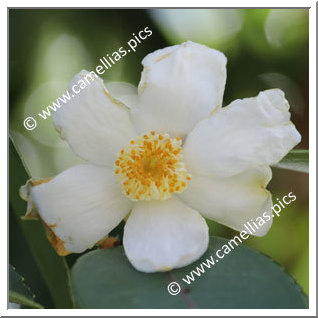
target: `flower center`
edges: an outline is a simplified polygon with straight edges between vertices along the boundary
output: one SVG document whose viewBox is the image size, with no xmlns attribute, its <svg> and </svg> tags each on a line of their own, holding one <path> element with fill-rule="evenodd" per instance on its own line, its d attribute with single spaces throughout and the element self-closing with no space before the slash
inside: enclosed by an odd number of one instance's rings
<svg viewBox="0 0 318 318">
<path fill-rule="evenodd" d="M 121 184 L 123 192 L 132 200 L 165 200 L 171 197 L 172 193 L 180 193 L 184 191 L 187 185 L 187 181 L 191 179 L 191 175 L 187 173 L 184 162 L 182 160 L 181 147 L 182 141 L 180 137 L 172 138 L 167 134 L 158 134 L 153 131 L 131 141 L 129 145 L 121 151 L 115 163 L 114 170 Z"/>
</svg>

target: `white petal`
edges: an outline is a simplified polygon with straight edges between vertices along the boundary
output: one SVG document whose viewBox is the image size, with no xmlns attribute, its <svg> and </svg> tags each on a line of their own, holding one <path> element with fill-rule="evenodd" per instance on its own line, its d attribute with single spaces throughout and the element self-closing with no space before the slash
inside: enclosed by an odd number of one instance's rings
<svg viewBox="0 0 318 318">
<path fill-rule="evenodd" d="M 131 108 L 135 107 L 137 103 L 138 95 L 137 87 L 129 83 L 123 82 L 107 82 L 106 85 L 107 88 L 112 97 L 118 100 L 128 107 Z"/>
<path fill-rule="evenodd" d="M 122 195 L 116 183 L 115 177 L 111 169 L 106 167 L 100 167 L 88 165 L 78 165 L 63 172 L 47 183 L 43 183 L 31 189 L 31 197 L 33 202 L 36 206 L 41 219 L 50 227 L 58 238 L 64 241 L 64 247 L 69 251 L 79 253 L 91 247 L 98 241 L 107 235 L 129 212 L 132 206 L 130 201 Z"/>
<path fill-rule="evenodd" d="M 53 121 L 58 131 L 60 131 L 62 138 L 66 139 L 73 151 L 81 157 L 95 164 L 113 166 L 119 151 L 129 143 L 129 140 L 135 136 L 135 131 L 130 120 L 129 114 L 125 106 L 115 99 L 112 98 L 104 86 L 103 81 L 98 77 L 93 81 L 94 76 L 90 75 L 87 71 L 83 71 L 74 77 L 70 84 L 70 92 L 73 85 L 76 84 L 75 88 L 78 92 L 80 83 L 91 82 L 69 101 L 54 113 Z"/>
<path fill-rule="evenodd" d="M 282 91 L 278 89 L 273 89 L 258 93 L 257 97 L 234 101 L 228 106 L 220 110 L 212 116 L 200 122 L 188 136 L 184 146 L 184 156 L 187 168 L 192 172 L 197 174 L 221 177 L 230 176 L 241 172 L 249 168 L 261 165 L 272 165 L 280 161 L 294 146 L 300 142 L 301 137 L 297 130 L 290 120 L 289 105 Z"/>
<path fill-rule="evenodd" d="M 259 216 L 263 216 L 264 211 L 270 216 L 272 215 L 271 205 L 272 207 L 271 194 L 265 188 L 271 178 L 271 170 L 268 166 L 263 168 L 252 169 L 235 176 L 224 178 L 216 178 L 193 175 L 186 190 L 179 196 L 186 204 L 197 210 L 206 217 L 239 231 L 246 230 L 243 224 L 253 219 L 255 221 Z M 267 217 L 268 219 L 253 235 L 261 236 L 265 235 L 271 226 L 272 220 Z"/>
<path fill-rule="evenodd" d="M 182 137 L 190 131 L 198 121 L 205 117 L 214 110 L 221 107 L 226 77 L 226 58 L 221 52 L 211 49 L 205 46 L 190 42 L 187 42 L 182 44 L 159 50 L 146 56 L 142 63 L 144 67 L 138 89 L 139 95 L 139 100 L 138 107 L 134 108 L 132 112 L 137 129 L 142 133 L 152 130 L 163 133 L 168 133 L 172 136 L 177 136 Z"/>
<path fill-rule="evenodd" d="M 208 244 L 208 228 L 204 219 L 195 211 L 185 205 L 178 199 L 174 197 L 165 201 L 139 202 L 135 205 L 125 227 L 123 243 L 127 257 L 136 269 L 145 272 L 165 271 L 185 266 L 196 260 L 206 251 Z"/>
</svg>

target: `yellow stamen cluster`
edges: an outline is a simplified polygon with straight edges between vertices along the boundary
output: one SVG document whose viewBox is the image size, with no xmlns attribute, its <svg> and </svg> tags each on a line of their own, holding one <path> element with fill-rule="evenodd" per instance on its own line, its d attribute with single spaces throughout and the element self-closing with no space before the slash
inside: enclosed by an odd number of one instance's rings
<svg viewBox="0 0 318 318">
<path fill-rule="evenodd" d="M 115 163 L 114 170 L 121 184 L 123 192 L 132 200 L 165 200 L 171 197 L 172 193 L 180 193 L 184 191 L 191 177 L 187 172 L 184 164 L 182 160 L 181 147 L 182 141 L 180 137 L 172 138 L 167 134 L 158 134 L 153 131 L 135 139 L 131 141 L 129 145 L 121 151 Z"/>
</svg>

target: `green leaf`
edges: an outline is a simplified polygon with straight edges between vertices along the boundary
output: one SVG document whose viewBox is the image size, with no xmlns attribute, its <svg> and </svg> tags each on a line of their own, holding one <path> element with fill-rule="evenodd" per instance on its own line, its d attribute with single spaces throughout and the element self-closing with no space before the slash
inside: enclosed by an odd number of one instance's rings
<svg viewBox="0 0 318 318">
<path fill-rule="evenodd" d="M 308 173 L 309 171 L 309 150 L 292 150 L 278 163 L 273 166 L 275 167 L 302 172 Z"/>
<path fill-rule="evenodd" d="M 10 205 L 9 212 L 9 264 L 13 265 L 16 269 L 19 274 L 23 276 L 28 283 L 28 285 L 31 289 L 36 295 L 37 302 L 41 304 L 46 308 L 55 308 L 53 300 L 41 273 L 37 265 L 27 242 L 26 241 L 20 225 L 11 206 Z"/>
<path fill-rule="evenodd" d="M 72 280 L 74 291 L 78 305 L 82 308 L 308 308 L 308 302 L 306 296 L 290 275 L 285 272 L 281 266 L 271 260 L 266 256 L 246 246 L 238 246 L 222 259 L 208 269 L 204 267 L 205 272 L 199 277 L 194 276 L 195 280 L 189 285 L 181 279 L 187 279 L 187 275 L 204 261 L 212 255 L 216 259 L 215 252 L 229 241 L 222 238 L 211 237 L 208 250 L 200 260 L 183 268 L 164 273 L 146 274 L 135 270 L 126 258 L 122 246 L 103 250 L 96 250 L 88 253 L 79 258 L 72 269 Z M 178 282 L 182 288 L 178 295 L 170 295 L 167 290 L 168 284 L 173 281 Z"/>
<path fill-rule="evenodd" d="M 24 278 L 16 272 L 13 266 L 9 265 L 9 301 L 12 302 L 19 304 L 24 305 L 31 308 L 43 308 L 43 306 L 34 301 L 35 296 L 33 294 L 30 289 L 24 282 Z"/>
<path fill-rule="evenodd" d="M 57 255 L 49 243 L 46 237 L 45 232 L 41 223 L 37 221 L 22 221 L 21 218 L 25 213 L 26 209 L 26 202 L 19 197 L 19 189 L 30 177 L 27 173 L 19 156 L 11 140 L 10 139 L 9 154 L 9 178 L 10 182 L 9 187 L 9 194 L 10 206 L 14 212 L 14 214 L 18 223 L 21 227 L 22 231 L 38 267 L 51 294 L 56 308 L 73 308 L 73 300 L 70 285 L 69 269 L 67 264 L 65 258 Z"/>
</svg>

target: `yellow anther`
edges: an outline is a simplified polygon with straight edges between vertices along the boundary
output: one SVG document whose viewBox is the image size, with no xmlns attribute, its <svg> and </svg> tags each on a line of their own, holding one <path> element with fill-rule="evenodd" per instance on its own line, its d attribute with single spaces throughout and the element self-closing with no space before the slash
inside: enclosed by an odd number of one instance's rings
<svg viewBox="0 0 318 318">
<path fill-rule="evenodd" d="M 120 181 L 123 192 L 132 200 L 165 200 L 171 197 L 172 193 L 176 192 L 181 193 L 187 186 L 187 182 L 192 177 L 187 173 L 184 162 L 182 161 L 181 138 L 171 138 L 166 134 L 156 134 L 155 131 L 150 131 L 149 133 L 130 141 L 129 145 L 121 151 L 119 156 L 115 162 L 114 169 L 115 173 Z"/>
</svg>

